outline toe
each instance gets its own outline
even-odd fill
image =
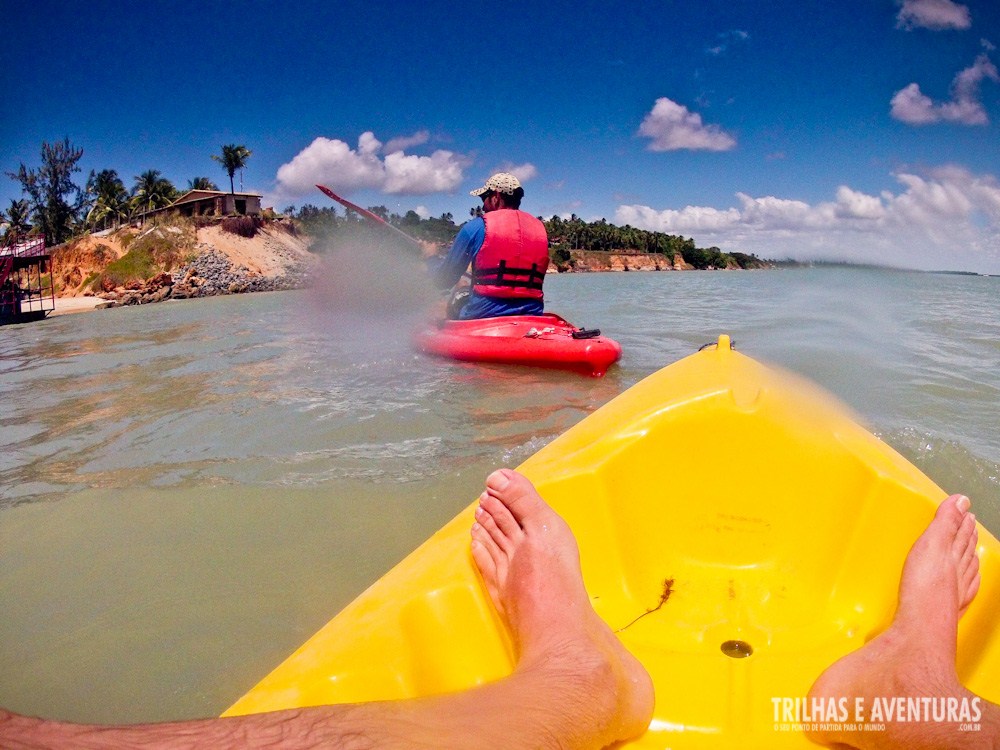
[[[953,534],[957,533],[966,514],[969,504],[968,498],[960,495],[952,495],[945,500],[939,505],[935,515],[934,523],[942,529],[948,529],[948,534]]]
[[[541,512],[551,511],[550,509],[527,478],[515,471],[508,469],[502,469],[492,473],[487,479],[486,485],[488,493],[502,502],[509,510],[514,519],[523,527],[526,521]]]
[[[479,524],[472,526],[471,553],[478,568],[484,579],[491,581],[496,581],[496,554],[495,545]]]
[[[968,557],[970,543],[976,535],[975,518],[970,512],[963,516],[959,527],[952,542],[952,554],[954,559],[961,565],[964,560]]]
[[[973,539],[959,567],[959,589],[962,607],[967,606],[972,600],[978,590],[978,580],[980,573],[978,556],[976,552],[975,538]]]
[[[963,525],[963,531],[967,523],[969,526],[968,533],[963,535],[959,538],[962,548],[959,559],[959,565],[960,571],[972,564],[973,560],[977,558],[976,550],[978,543],[978,531],[975,525],[975,518],[970,513]]]
[[[981,576],[977,567],[970,580],[965,585],[962,598],[960,602],[959,613],[958,613],[960,619],[975,598],[979,590],[981,583]]]
[[[480,500],[480,507],[484,512],[483,516],[489,516],[501,534],[516,542],[523,534],[522,528],[511,512],[502,501],[491,495],[484,493]]]
[[[505,530],[501,528],[493,514],[482,505],[476,509],[476,521],[487,533],[495,545],[504,553],[508,555],[512,554],[514,547],[514,533],[522,533],[520,529],[509,515],[509,513],[506,514],[508,518],[503,520],[504,525],[509,527]],[[500,505],[501,510],[506,510]],[[513,525],[513,529],[508,528]]]
[[[470,549],[475,564],[479,571],[487,593],[496,608],[500,611],[502,602],[499,592],[499,572],[496,567],[495,559],[491,553],[489,546],[490,543],[474,536]]]

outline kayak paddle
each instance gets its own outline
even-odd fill
[[[423,252],[423,247],[419,241],[391,224],[376,214],[357,205],[341,197],[324,185],[317,184],[316,187],[329,197],[342,205],[374,223],[381,225],[387,228],[403,239],[409,244]]]

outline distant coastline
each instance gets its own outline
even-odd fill
[[[324,254],[317,249],[356,239],[358,231],[370,235],[372,228],[345,216],[323,226],[285,217],[198,220],[164,216],[140,228],[125,226],[117,230],[86,235],[52,249],[56,297],[68,301],[61,306],[65,311],[111,306],[145,304],[173,299],[298,288],[309,285],[310,271]],[[641,252],[631,249],[567,249],[564,237],[559,237],[553,253],[549,273],[666,272],[696,270],[783,270],[821,267],[963,276],[994,276],[966,271],[926,271],[874,264],[824,259],[809,261],[760,259],[752,255],[695,248],[693,241],[679,238],[678,249],[664,247],[662,252]],[[421,239],[429,251],[444,252],[451,240]],[[444,223],[454,226],[448,217],[442,217],[435,228],[439,233]],[[420,224],[410,219],[408,229]],[[83,298],[95,301],[86,305]]]
[[[768,261],[776,268],[806,268],[815,267],[846,268],[858,270],[868,270],[928,274],[1000,278],[1000,274],[991,274],[972,271],[934,269],[930,270],[912,268],[882,264],[866,263],[842,260],[819,259],[810,261],[799,261],[790,259]]]
[[[642,253],[624,250],[570,250],[558,261],[553,258],[549,272],[568,273],[639,272],[683,271],[698,270],[763,270],[776,268],[771,261],[758,259],[752,256],[743,256],[742,263],[731,256],[719,256],[719,266],[709,262],[699,268],[687,261],[682,254],[677,253],[672,256],[660,253]]]

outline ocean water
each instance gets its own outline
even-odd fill
[[[997,536],[1000,525],[1000,278],[834,268],[752,272],[633,273],[551,276],[546,283],[548,307],[580,325],[600,328],[623,344],[624,358],[603,380],[532,369],[476,366],[427,358],[412,351],[408,334],[436,301],[430,292],[381,275],[327,282],[310,291],[216,298],[101,311],[0,330],[0,705],[30,714],[107,723],[217,715],[389,567],[477,496],[488,471],[517,464],[583,417],[650,373],[728,332],[742,352],[810,377],[852,407],[865,424],[947,489],[972,496],[978,517]]]

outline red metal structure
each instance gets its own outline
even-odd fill
[[[51,256],[47,251],[44,236],[9,237],[0,250],[0,324],[25,322],[42,319],[55,308]]]

